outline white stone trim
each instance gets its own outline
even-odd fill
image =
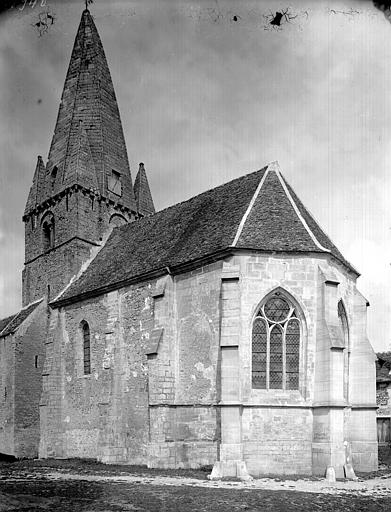
[[[288,198],[298,217],[301,222],[313,241],[317,247],[323,251],[330,253],[331,251],[321,245],[319,241],[318,241],[301,214],[288,189],[284,181],[281,176],[278,164],[273,168]]]
[[[262,187],[267,175],[269,171],[270,164],[265,171],[263,176],[259,183],[246,211],[242,218],[234,239],[232,245],[232,247],[236,246],[237,243],[241,234],[245,223],[259,193]]]

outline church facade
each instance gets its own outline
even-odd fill
[[[366,336],[366,312],[368,304],[355,285],[359,275],[316,222],[284,178],[277,162],[178,204],[156,213],[143,163],[133,186],[116,98],[102,44],[89,10],[83,12],[71,57],[47,164],[39,156],[24,215],[26,260],[23,276],[23,309],[0,323],[0,363],[4,395],[0,405],[0,452],[29,457],[91,457],[107,463],[145,464],[150,467],[179,468],[213,466],[212,477],[275,474],[323,474],[331,465],[338,476],[344,476],[348,464],[360,472],[377,470],[375,355]]]

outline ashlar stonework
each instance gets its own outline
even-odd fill
[[[367,301],[356,288],[357,273],[315,221],[283,177],[277,162],[166,209],[155,213],[145,168],[141,163],[133,188],[117,103],[103,47],[88,9],[84,10],[73,49],[47,165],[39,156],[24,215],[26,235],[26,261],[23,276],[23,310],[0,323],[0,364],[2,380],[0,403],[0,452],[29,457],[84,457],[111,463],[136,464],[167,468],[213,467],[211,477],[275,474],[323,474],[332,466],[337,476],[345,476],[349,462],[359,472],[377,469],[375,355],[366,336]]]

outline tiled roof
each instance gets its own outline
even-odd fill
[[[0,320],[0,334],[2,331],[13,318],[14,318],[15,314]]]
[[[350,269],[356,272],[343,257],[305,209],[283,179],[279,171],[278,164],[274,163],[258,171],[244,176],[145,218],[113,230],[105,245],[80,277],[65,290],[55,303],[60,304],[74,297],[114,288],[121,283],[168,267],[173,271],[176,267],[232,248],[287,252],[310,252],[331,253]]]
[[[0,321],[0,337],[6,336],[15,332],[22,323],[36,308],[43,300],[40,300],[29,305],[22,309],[17,313],[5,319]]]

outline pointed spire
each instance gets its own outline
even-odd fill
[[[62,97],[48,159],[48,177],[55,166],[58,170],[56,182],[53,188],[47,186],[48,197],[59,192],[67,186],[78,183],[82,185],[92,182],[104,197],[112,197],[108,187],[109,178],[114,170],[121,175],[122,191],[120,203],[135,211],[135,203],[125,141],[118,106],[110,73],[101,40],[87,5],[83,12],[74,45],[63,90]],[[112,199],[118,200],[118,196]]]
[[[68,161],[67,172],[63,180],[64,184],[69,185],[76,183],[85,187],[99,190],[98,180],[90,146],[88,135],[81,122],[80,122],[77,142],[72,147],[68,156]]]
[[[45,178],[46,170],[42,157],[39,155],[38,157],[33,179],[33,183],[30,189],[25,209],[24,215],[26,215],[35,208],[36,205],[41,202],[41,184],[44,183]]]
[[[138,172],[135,180],[134,191],[136,202],[136,207],[138,212],[144,216],[149,215],[155,213],[155,209],[152,197],[150,190],[146,173],[143,163],[140,163]]]

